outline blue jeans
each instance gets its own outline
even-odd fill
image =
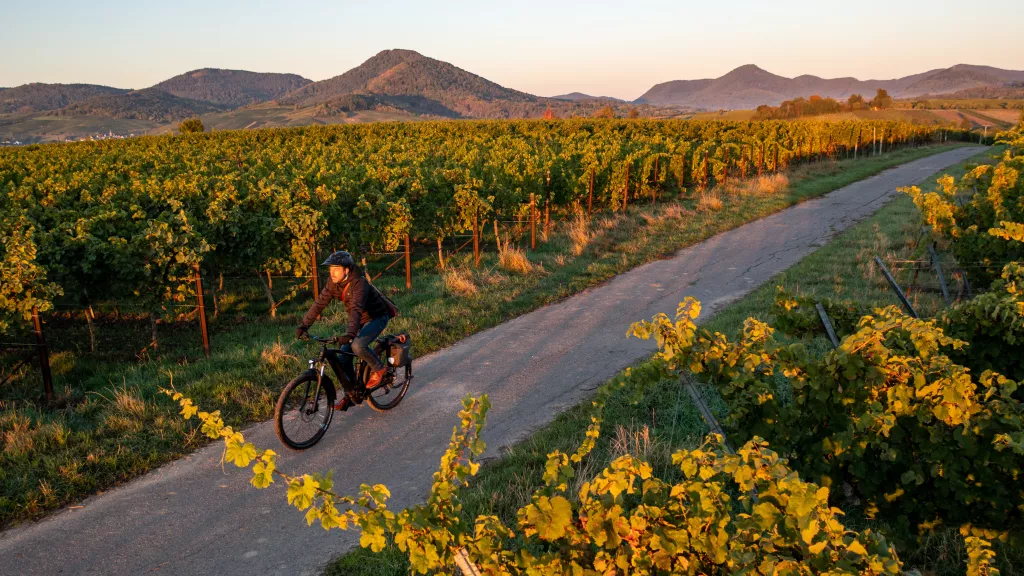
[[[384,365],[371,346],[376,339],[385,329],[390,319],[387,315],[373,319],[362,327],[356,337],[350,344],[346,344],[341,347],[342,352],[353,353],[358,356],[373,370],[380,370]],[[345,375],[354,386],[357,381],[353,367],[354,357],[348,354],[340,354],[341,367]]]

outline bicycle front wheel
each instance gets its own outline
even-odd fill
[[[317,372],[309,370],[293,380],[282,391],[275,408],[275,431],[280,441],[289,448],[295,450],[304,450],[313,446],[322,438],[330,424],[334,411],[334,388],[327,376],[323,376],[320,387],[317,386]]]

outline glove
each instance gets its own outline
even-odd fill
[[[308,327],[301,325],[296,328],[295,335],[296,339],[304,339],[307,337]]]
[[[345,336],[337,337],[336,339],[339,344],[342,345],[350,344],[353,341],[353,337],[352,337],[348,335],[343,335]]]

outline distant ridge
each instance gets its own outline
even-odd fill
[[[0,114],[20,114],[40,112],[62,108],[71,104],[94,97],[104,95],[125,93],[129,90],[89,84],[57,84],[31,83],[16,87],[4,88],[0,94]]]
[[[573,101],[596,100],[604,101],[625,102],[624,100],[617,98],[605,96],[593,96],[578,92],[573,92],[571,93],[552,97],[553,99]]]
[[[238,70],[205,68],[185,73],[156,84],[152,88],[183,98],[233,108],[274,100],[313,82],[295,74],[260,73]]]
[[[850,78],[825,79],[810,75],[787,78],[770,73],[753,64],[749,64],[736,68],[718,79],[676,80],[655,85],[634,102],[639,103],[709,109],[751,109],[763,104],[776,105],[785,100],[814,94],[843,100],[855,92],[870,98],[880,87],[896,98],[911,98],[926,94],[937,95],[984,87],[999,87],[1024,80],[1024,71],[1005,70],[991,67],[960,64],[944,69],[938,69],[897,79],[883,80],[861,80]]]
[[[93,116],[122,119],[145,120],[159,123],[170,122],[193,116],[224,111],[226,107],[204,102],[182,98],[156,89],[149,89],[98,96],[74,103],[61,109],[48,112],[50,116]]]

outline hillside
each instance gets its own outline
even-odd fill
[[[580,101],[594,100],[616,102],[625,102],[624,100],[612,97],[604,96],[593,96],[578,92],[573,92],[568,94],[560,95],[552,97],[552,98],[557,100]]]
[[[89,84],[57,84],[31,83],[16,87],[5,88],[0,91],[0,114],[26,114],[58,109],[71,104],[99,96],[127,93],[129,90]]]
[[[185,73],[156,84],[152,88],[182,98],[199,101],[230,108],[235,108],[274,100],[313,82],[296,74],[260,73],[245,71],[206,68]]]
[[[385,50],[344,74],[305,86],[278,100],[281,104],[303,107],[319,105],[321,114],[329,115],[345,109],[395,109],[413,114],[455,118],[496,118],[540,116],[549,105],[559,114],[569,114],[583,110],[580,106],[570,102],[539,97],[507,88],[448,63],[433,59],[409,50]]]
[[[175,121],[194,116],[222,111],[225,107],[203,102],[183,98],[152,88],[124,93],[99,96],[72,104],[61,109],[49,112],[49,115],[64,116],[94,116],[121,119],[146,120],[159,123]]]
[[[846,78],[826,79],[810,75],[788,78],[770,73],[754,65],[744,65],[716,79],[678,80],[657,84],[635,101],[641,103],[709,109],[745,109],[764,104],[774,106],[785,100],[816,94],[825,97],[844,99],[855,93],[871,97],[878,88],[886,89],[895,98],[910,98],[925,94],[936,95],[984,87],[1001,87],[1024,78],[1024,71],[1012,71],[983,66],[959,65],[890,80],[860,80],[850,77]]]

